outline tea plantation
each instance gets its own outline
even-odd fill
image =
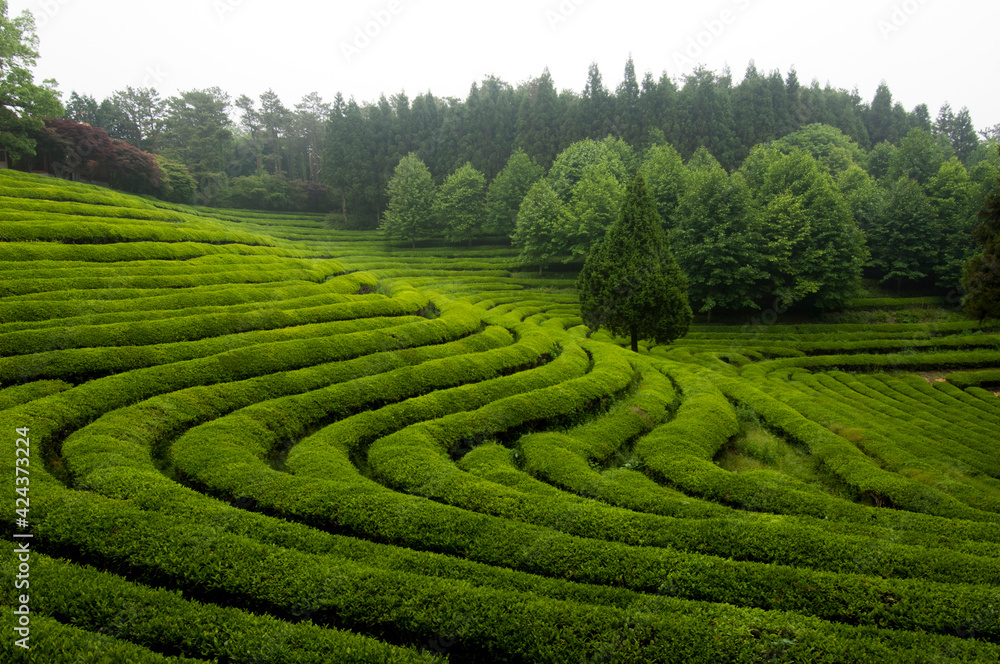
[[[811,320],[773,309],[730,324],[697,325],[678,343],[631,352],[602,332],[591,334],[580,319],[572,276],[541,279],[508,248],[394,247],[375,234],[331,231],[321,218],[184,207],[48,178],[0,170],[0,436],[6,546],[31,554],[9,556],[3,569],[3,662],[566,662],[1000,662],[1000,397],[1000,328],[968,320],[943,298],[861,300],[835,317]]]

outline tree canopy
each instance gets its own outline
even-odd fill
[[[398,162],[388,186],[389,205],[383,217],[380,229],[388,237],[410,241],[414,248],[417,239],[433,234],[437,229],[433,212],[435,193],[435,188],[430,172],[417,155],[412,152]]]
[[[619,217],[608,230],[603,241],[592,249],[578,280],[582,318],[594,331],[605,327],[614,334],[630,338],[632,350],[637,352],[639,339],[650,339],[659,344],[668,344],[686,334],[693,317],[687,294],[687,280],[675,261],[666,235],[662,229],[654,201],[647,190],[642,173],[637,173],[629,183]]]
[[[33,16],[27,9],[20,15],[12,19],[8,17],[8,0],[0,0],[0,151],[6,151],[13,160],[35,155],[36,141],[34,137],[41,129],[46,119],[56,118],[64,113],[55,90],[55,82],[47,80],[41,86],[35,83],[32,71],[36,64],[38,56],[37,48],[38,44]]]
[[[982,251],[972,258],[965,267],[962,284],[966,294],[963,300],[964,309],[967,314],[981,321],[988,318],[1000,319],[1000,196],[993,194],[987,200],[979,215],[980,223],[973,235],[977,245]]]

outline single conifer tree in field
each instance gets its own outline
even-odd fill
[[[582,318],[595,331],[604,326],[613,334],[630,338],[632,351],[637,352],[639,339],[650,339],[659,344],[669,344],[687,333],[693,317],[687,294],[687,280],[675,261],[653,200],[647,189],[642,174],[638,172],[630,182],[618,219],[608,230],[604,240],[590,252],[578,282]]]

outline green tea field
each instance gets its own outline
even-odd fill
[[[632,353],[626,342],[582,325],[573,273],[538,275],[538,266],[520,266],[511,247],[391,244],[375,233],[333,231],[317,216],[186,207],[35,175],[0,170],[0,460],[8,556],[3,567],[3,662],[451,663],[998,662],[1000,656],[1000,327],[970,320],[944,298],[868,298],[821,318],[772,309],[710,325],[699,319],[684,339]]]

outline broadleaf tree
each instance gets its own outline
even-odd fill
[[[38,56],[38,44],[33,15],[27,10],[13,19],[8,18],[8,0],[0,0],[0,153],[6,152],[14,160],[35,155],[35,135],[41,130],[45,120],[60,116],[63,112],[53,81],[46,81],[41,85],[35,84],[32,70],[36,64]]]
[[[482,236],[485,213],[485,203],[486,183],[485,176],[468,162],[447,177],[439,188],[435,199],[434,210],[438,224],[444,231],[446,239],[451,242],[471,242],[474,238]]]
[[[415,248],[417,239],[432,235],[437,229],[434,213],[435,186],[430,172],[424,163],[416,154],[411,152],[399,161],[387,186],[388,207],[381,221],[380,229],[387,237],[411,241],[411,246]]]
[[[504,167],[489,185],[486,202],[486,232],[495,235],[509,236],[514,233],[519,207],[532,185],[543,177],[545,170],[522,150],[517,150],[510,157]]]
[[[514,246],[522,249],[520,263],[538,263],[540,276],[546,265],[559,260],[563,260],[570,255],[570,241],[572,233],[572,223],[569,210],[546,180],[540,180],[533,185],[522,202],[519,210],[515,232],[512,239]]]
[[[619,217],[607,232],[603,241],[593,248],[578,279],[582,318],[593,331],[605,326],[611,333],[629,338],[632,350],[638,352],[639,339],[652,340],[658,344],[669,344],[687,333],[693,317],[687,294],[687,280],[674,259],[668,239],[661,226],[655,203],[648,191],[642,173],[637,173],[629,183]]]
[[[759,218],[753,207],[750,191],[740,172],[730,177],[720,165],[713,168],[698,168],[691,171],[690,186],[679,202],[675,212],[676,222],[670,236],[678,263],[689,280],[689,299],[698,312],[710,315],[715,308],[734,310],[757,307],[762,294],[761,283],[766,277],[763,267],[762,235],[759,228]]]
[[[974,232],[974,238],[982,253],[977,253],[965,266],[962,284],[966,294],[963,300],[963,306],[966,314],[982,321],[988,318],[1000,319],[1000,195],[993,194],[987,200],[979,215],[980,224]]]

